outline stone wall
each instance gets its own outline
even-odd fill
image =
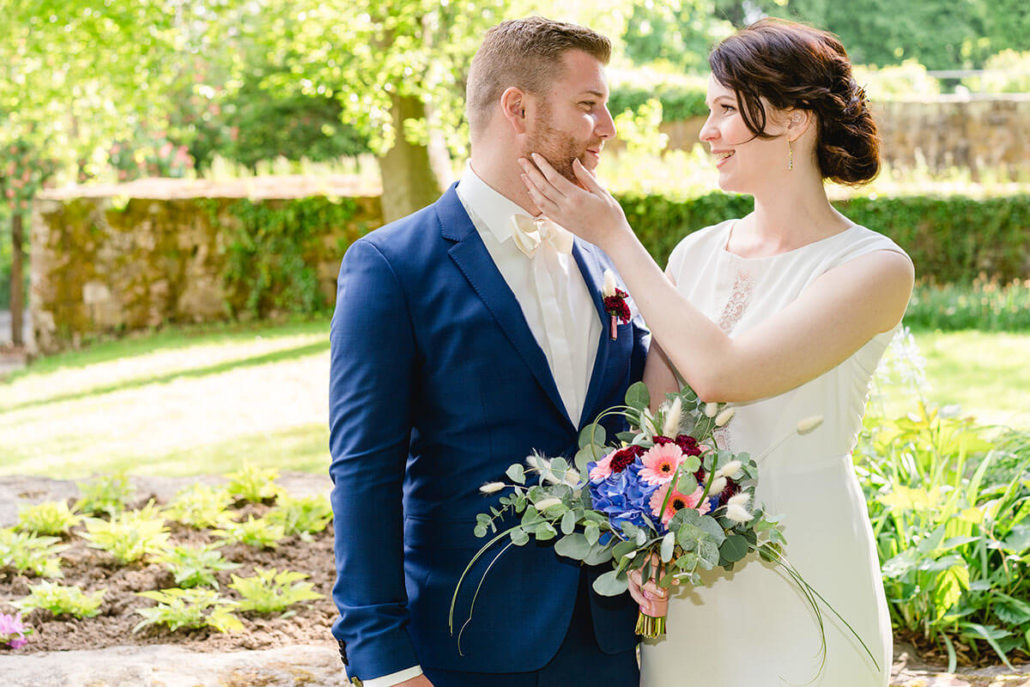
[[[982,170],[1004,170],[1012,178],[1030,173],[1030,94],[1016,94],[987,98],[960,98],[943,96],[934,101],[898,101],[873,103],[873,115],[880,129],[882,159],[891,166],[904,169],[919,166],[937,172],[953,167],[970,168],[974,180],[978,180]],[[704,118],[693,118],[688,120],[663,124],[660,130],[669,135],[669,147],[673,149],[687,149],[696,144]]]
[[[227,232],[236,220],[226,208],[237,198],[264,198],[271,204],[290,197],[327,196],[354,198],[359,214],[342,227],[328,227],[307,263],[313,264],[319,287],[330,304],[335,298],[335,279],[344,248],[358,235],[383,223],[380,202],[369,189],[355,189],[353,179],[278,178],[235,181],[225,185],[198,181],[148,180],[106,188],[77,189],[40,194],[35,202],[31,226],[31,276],[30,303],[34,350],[49,354],[98,335],[158,326],[167,322],[204,322],[224,319],[240,310],[225,282],[228,243]],[[876,115],[883,135],[882,153],[887,161],[902,168],[917,164],[936,169],[962,164],[974,169],[1006,167],[1013,177],[1027,178],[1030,167],[1030,96],[1015,96],[990,100],[942,100],[938,102],[897,102],[877,105]],[[703,119],[662,125],[674,148],[695,144]]]
[[[211,188],[189,189],[190,182],[164,181],[162,185],[144,190],[150,196],[126,199],[121,195],[134,189],[123,187],[90,190],[90,197],[67,198],[55,193],[41,195],[34,204],[31,226],[31,271],[30,304],[34,350],[50,354],[98,335],[155,327],[167,322],[194,323],[226,320],[233,304],[224,280],[228,232],[236,218],[226,209],[241,193],[222,188],[220,198],[208,199]],[[330,303],[335,299],[335,279],[344,246],[360,231],[382,224],[379,198],[359,197],[358,214],[350,226],[332,228],[322,237],[318,255],[311,256],[322,292]],[[291,195],[288,182],[277,191],[276,195]],[[307,189],[302,192],[318,193],[320,189]]]

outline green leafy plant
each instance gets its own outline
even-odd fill
[[[23,506],[19,508],[17,529],[24,532],[28,532],[39,535],[63,535],[82,520],[81,516],[70,511],[66,502],[60,501],[49,501],[29,506]]]
[[[38,608],[50,611],[55,617],[62,616],[70,616],[81,619],[95,616],[99,614],[101,605],[107,590],[101,589],[91,593],[84,593],[79,586],[64,586],[46,581],[30,587],[30,595],[12,604],[23,611],[27,611]]]
[[[282,525],[270,523],[266,518],[255,519],[252,515],[244,522],[223,522],[221,527],[213,532],[217,536],[221,537],[225,543],[241,543],[259,549],[273,549],[277,547],[278,543],[285,535]]]
[[[178,492],[173,500],[165,510],[165,515],[170,519],[186,525],[201,529],[213,527],[227,518],[227,508],[231,505],[232,499],[227,490],[200,483],[196,483]]]
[[[287,571],[279,572],[275,569],[265,570],[258,568],[252,577],[242,578],[232,574],[232,582],[229,586],[240,594],[245,599],[238,604],[241,611],[255,611],[261,613],[272,613],[284,610],[294,604],[304,601],[322,598],[322,595],[314,592],[312,583],[300,582],[309,576],[296,572]]]
[[[217,544],[210,544],[196,547],[184,546],[176,546],[163,552],[158,558],[173,574],[176,584],[182,588],[189,588],[201,586],[210,586],[217,589],[219,585],[216,576],[217,572],[238,568],[239,564],[224,560]]]
[[[276,508],[267,513],[266,518],[270,523],[281,525],[286,535],[299,535],[302,540],[308,541],[312,539],[311,535],[324,531],[333,517],[332,509],[328,500],[322,497],[314,496],[299,498],[284,496],[279,499]]]
[[[163,590],[138,592],[137,595],[156,601],[158,606],[135,610],[145,618],[132,629],[134,633],[150,625],[165,624],[172,632],[182,628],[197,628],[210,627],[220,632],[229,632],[243,629],[242,623],[233,613],[237,603],[222,597],[214,590],[199,588],[190,589],[171,588]]]
[[[866,492],[894,626],[942,646],[949,655],[949,672],[953,672],[958,661],[957,638],[978,653],[987,648],[1009,665],[1012,652],[1030,653],[1030,531],[1030,435],[1016,432],[989,439],[987,430],[966,419],[946,417],[921,403],[916,413],[894,420],[868,416],[856,458],[856,470]]]
[[[17,532],[12,528],[0,529],[0,569],[10,570],[16,573],[31,572],[39,577],[50,578],[59,578],[63,576],[60,566],[61,562],[60,553],[69,547],[58,544],[59,538],[50,536],[38,537],[30,534]]]
[[[151,503],[137,511],[127,511],[108,521],[89,517],[85,521],[87,532],[79,534],[90,542],[90,547],[107,551],[121,564],[126,564],[143,559],[147,555],[159,553],[167,546],[169,533],[157,508]]]
[[[125,510],[127,504],[132,498],[133,490],[127,476],[123,471],[112,475],[104,476],[90,482],[77,484],[82,497],[74,505],[74,510],[90,516],[100,516],[113,517]]]
[[[279,475],[278,470],[271,468],[267,469],[257,468],[248,465],[240,470],[228,475],[229,483],[226,490],[232,497],[245,502],[258,503],[273,501],[283,493],[281,487],[275,482]]]

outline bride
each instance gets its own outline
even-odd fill
[[[664,274],[634,235],[619,205],[582,165],[574,166],[579,186],[563,178],[540,156],[521,161],[529,194],[545,215],[609,253],[655,337],[644,377],[656,400],[677,387],[677,372],[704,400],[732,403],[737,413],[720,438],[724,447],[761,457],[756,502],[781,519],[786,538],[785,557],[858,633],[875,657],[875,662],[836,617],[824,611],[826,652],[823,658],[817,617],[781,569],[754,559],[729,574],[719,569],[706,573],[703,587],[675,590],[668,602],[668,635],[642,646],[642,686],[659,687],[688,684],[739,687],[811,684],[827,687],[887,687],[892,656],[891,628],[870,523],[850,457],[859,431],[870,378],[904,313],[913,285],[913,263],[891,239],[854,223],[831,206],[824,189],[824,179],[855,185],[872,179],[879,169],[877,132],[863,91],[855,82],[843,45],[831,34],[788,21],[763,20],[724,40],[710,55],[709,115],[699,137],[711,147],[722,190],[754,196],[754,212],[689,234],[672,253]],[[819,414],[825,423],[811,435],[786,439],[800,418]],[[663,601],[662,592],[651,583],[631,590],[646,610]]]

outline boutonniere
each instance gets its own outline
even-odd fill
[[[614,273],[607,268],[604,273],[604,284],[602,290],[605,311],[610,315],[610,338],[613,342],[617,339],[617,324],[627,324],[631,318],[631,311],[626,301],[628,293],[617,287]]]

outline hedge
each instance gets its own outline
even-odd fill
[[[833,204],[853,221],[891,237],[911,255],[920,279],[941,283],[969,284],[982,275],[1004,282],[1030,278],[1030,195],[980,199],[952,196],[939,198],[919,196],[865,198],[861,196]],[[656,196],[622,195],[619,200],[631,224],[656,260],[664,265],[671,251],[682,238],[693,231],[750,212],[754,206],[751,197],[715,193],[691,199],[673,200]]]

